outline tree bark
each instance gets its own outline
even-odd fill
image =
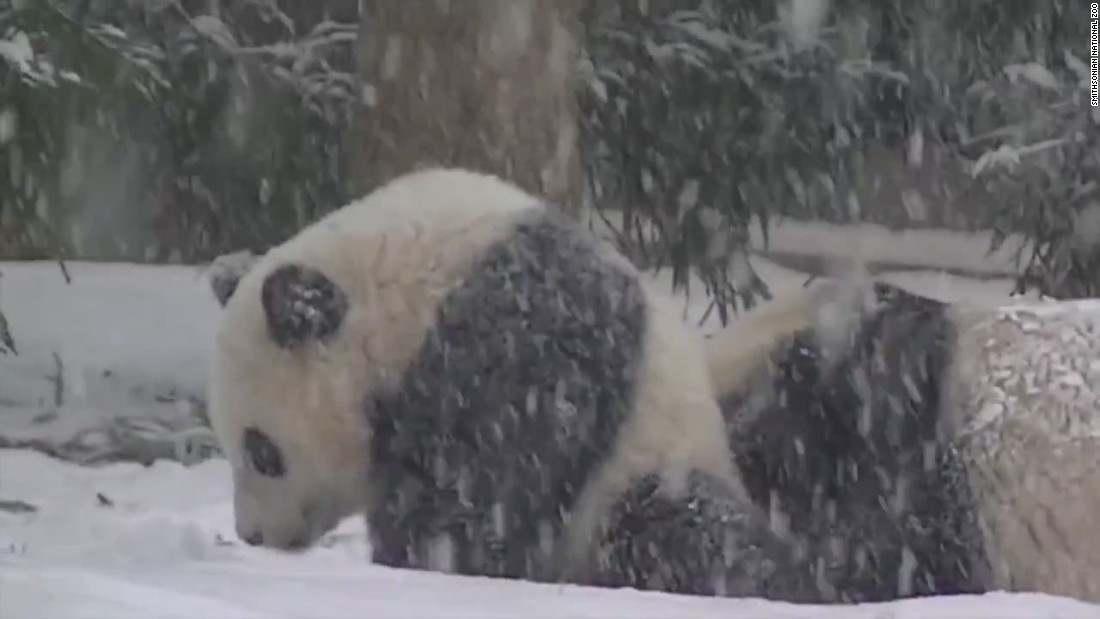
[[[353,195],[361,195],[402,173],[435,165],[463,167],[501,176],[575,214],[581,206],[582,173],[578,147],[578,123],[575,84],[578,55],[577,38],[581,0],[373,0],[364,2],[358,62],[363,107],[352,184]]]

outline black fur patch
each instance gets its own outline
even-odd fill
[[[335,334],[340,327],[349,307],[346,295],[342,289],[317,269],[297,264],[285,264],[272,271],[265,279],[262,287],[261,300],[265,312],[269,335],[276,344],[285,349],[294,349],[306,342],[316,340],[323,341]]]
[[[244,430],[242,438],[242,447],[251,465],[256,472],[266,477],[279,478],[285,476],[286,472],[285,461],[282,451],[270,438],[267,434],[254,427],[249,427]]]
[[[880,283],[875,290],[881,307],[864,319],[845,355],[834,365],[823,366],[813,334],[802,333],[791,346],[776,351],[779,370],[772,383],[760,385],[755,393],[722,402],[736,459],[753,500],[767,510],[775,499],[780,512],[789,518],[792,533],[806,544],[809,560],[820,564],[820,579],[834,588],[837,601],[877,601],[917,595],[981,592],[986,560],[975,519],[975,508],[963,466],[952,447],[946,416],[941,414],[941,395],[955,335],[944,305]]]
[[[220,306],[225,307],[235,293],[241,279],[252,267],[260,257],[247,250],[243,250],[235,253],[218,256],[209,267],[208,280],[212,291]]]
[[[637,279],[599,256],[595,241],[559,215],[541,216],[520,224],[511,237],[490,249],[462,286],[450,292],[439,308],[436,327],[411,363],[397,392],[376,395],[367,405],[373,429],[370,525],[375,562],[389,566],[431,568],[432,539],[443,535],[451,543],[451,568],[458,573],[538,579],[554,579],[546,553],[562,533],[563,521],[589,477],[606,458],[633,404],[647,321],[643,292]]]
[[[224,307],[235,292],[239,282],[239,278],[217,278],[210,281],[211,288],[220,306]]]
[[[757,506],[738,497],[720,481],[702,472],[694,471],[688,477],[685,490],[674,495],[660,491],[660,481],[655,474],[642,479],[612,508],[600,547],[606,550],[597,568],[596,584],[615,587],[628,587],[688,594],[745,597],[764,597],[789,601],[815,601],[820,597],[809,569],[795,562],[790,545],[783,543],[768,529],[768,523]]]

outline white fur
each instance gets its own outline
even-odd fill
[[[465,277],[487,247],[507,237],[517,219],[540,207],[538,199],[497,178],[456,170],[433,170],[407,175],[315,223],[259,260],[240,282],[226,309],[219,331],[211,396],[211,419],[233,467],[238,530],[261,527],[266,543],[281,546],[311,527],[299,513],[302,500],[325,500],[337,506],[334,519],[360,511],[370,499],[366,478],[371,465],[366,447],[370,434],[360,406],[370,391],[397,381],[433,325],[439,301]],[[738,489],[721,420],[698,339],[659,293],[646,286],[648,334],[636,410],[623,429],[612,459],[593,475],[578,504],[563,550],[580,562],[604,510],[635,476],[659,471],[672,473],[697,467],[725,479]],[[266,275],[288,261],[315,267],[344,290],[350,302],[341,337],[326,346],[312,342],[295,351],[280,350],[268,337],[259,293]],[[243,465],[239,436],[248,425],[261,428],[283,449],[288,465],[288,479],[263,479]],[[605,256],[640,277],[621,255],[608,248]],[[331,527],[336,522],[322,522],[311,529]],[[325,531],[309,530],[312,538]]]

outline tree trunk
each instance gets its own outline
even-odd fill
[[[582,186],[575,87],[580,0],[364,0],[358,60],[363,105],[352,182],[353,195],[361,195],[392,178],[412,170],[435,165],[463,167],[501,176],[575,214],[580,207]]]

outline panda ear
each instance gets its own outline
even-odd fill
[[[218,256],[211,264],[207,272],[207,276],[211,290],[220,305],[224,308],[236,290],[239,282],[249,271],[259,257],[246,250],[240,252]]]
[[[340,328],[349,306],[346,294],[340,287],[318,270],[298,264],[284,264],[267,275],[262,286],[261,299],[266,318],[269,336],[282,348],[292,350],[304,343],[313,340],[324,340],[331,336]]]
[[[210,286],[214,295],[220,306],[224,308],[235,291],[240,278],[238,277],[225,277],[217,276],[210,278]]]

